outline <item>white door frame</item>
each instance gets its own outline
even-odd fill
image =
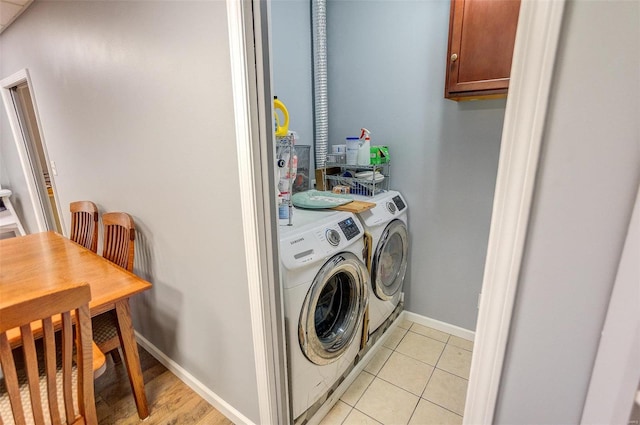
[[[561,0],[544,1],[522,0],[519,17],[503,131],[490,231],[477,326],[463,424],[492,424],[493,420],[519,276],[528,226],[551,85],[565,1]]]
[[[285,358],[283,307],[280,294],[275,199],[272,195],[275,185],[275,171],[271,166],[275,152],[273,143],[271,82],[270,78],[268,5],[258,0],[227,0],[227,7],[234,106],[242,214],[249,293],[260,419],[261,424],[290,424]]]
[[[529,219],[538,162],[565,0],[540,1],[522,0],[511,74],[510,88],[505,115],[491,225],[477,328],[464,419],[464,424],[491,424],[493,420]],[[273,185],[267,186],[273,177],[267,162],[258,163],[256,154],[270,139],[270,111],[263,111],[262,120],[249,112],[257,104],[264,108],[264,92],[254,91],[256,81],[249,78],[255,71],[258,81],[270,79],[270,68],[255,60],[256,55],[268,55],[267,27],[247,35],[247,11],[243,10],[242,3],[251,10],[251,0],[227,0],[234,89],[243,215],[258,387],[261,423],[286,423],[286,386],[279,381],[286,374],[274,319],[280,320],[275,298],[277,270],[265,269],[264,265],[277,268],[277,246],[273,248],[277,235],[275,227],[269,223],[274,213],[274,205],[269,205]],[[254,26],[260,28],[264,23],[254,14]],[[253,0],[253,7],[264,8],[266,4]],[[265,248],[262,237],[269,242]]]
[[[25,138],[22,131],[18,115],[14,105],[11,93],[11,89],[25,82],[26,82],[30,90],[35,114],[36,123],[40,136],[47,165],[50,163],[44,135],[40,121],[33,85],[29,73],[27,69],[23,69],[0,81],[0,90],[3,102],[5,107],[26,182],[28,191],[39,232],[48,231],[44,209],[44,202],[49,203],[49,199],[42,199],[33,172],[26,146],[28,142]],[[61,231],[64,233],[66,231],[64,222],[54,176],[50,174],[50,179],[53,190],[58,215],[60,218]]]

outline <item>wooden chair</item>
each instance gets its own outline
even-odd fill
[[[70,239],[75,242],[97,253],[98,235],[98,208],[92,201],[77,201],[70,204],[71,220],[71,234]]]
[[[91,324],[88,304],[91,298],[90,286],[85,283],[70,286],[43,296],[0,306],[0,363],[4,376],[4,387],[0,389],[0,423],[11,423],[11,417],[16,424],[34,423],[38,425],[47,423],[60,424],[97,424],[97,419],[94,392],[91,329]],[[25,354],[14,358],[7,336],[7,331],[20,326],[23,350],[15,350]],[[44,359],[39,368],[35,339],[30,323],[42,320],[44,350],[39,350]],[[56,315],[61,315],[62,325],[60,344],[56,344],[56,338],[52,318]],[[73,363],[73,338],[72,313],[76,320],[76,338],[75,367]],[[77,393],[74,398],[73,386],[77,386]],[[17,368],[16,364],[24,363],[24,368]]]
[[[102,218],[104,230],[103,257],[128,271],[133,272],[135,231],[135,225],[132,217],[128,214],[120,212],[102,214]],[[111,353],[115,362],[120,362],[120,357],[117,350],[121,345],[117,324],[117,318],[115,312],[112,310],[97,316],[92,319],[94,341],[103,353]]]
[[[0,188],[0,234],[11,232],[17,236],[20,235],[24,236],[26,233],[24,228],[9,198],[12,194],[11,190]]]

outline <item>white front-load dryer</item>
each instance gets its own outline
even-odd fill
[[[293,216],[293,226],[280,227],[280,245],[281,273],[286,329],[292,416],[295,421],[304,414],[308,417],[314,413],[356,363],[361,344],[364,314],[369,298],[368,291],[369,281],[368,272],[362,259],[364,229],[352,213],[332,211],[312,211],[296,209]]]
[[[392,314],[400,302],[409,254],[409,242],[407,212],[409,207],[399,191],[388,190],[371,197],[358,196],[355,198],[377,204],[374,208],[357,214],[364,227],[366,233],[371,236],[371,246],[369,250],[369,257],[364,261],[369,265],[370,271],[369,327],[369,336],[377,331]]]

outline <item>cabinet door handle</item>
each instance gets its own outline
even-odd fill
[[[458,58],[458,56],[455,52],[453,55],[452,53],[450,60],[451,58],[451,62],[455,62]]]

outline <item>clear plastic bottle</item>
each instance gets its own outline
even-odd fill
[[[289,135],[294,141],[291,145],[283,143],[277,147],[277,161],[276,161],[278,169],[278,193],[292,193],[292,187],[297,175],[297,166],[298,158],[295,149],[294,144],[297,137],[292,131]]]
[[[358,165],[370,165],[370,132],[365,128],[361,128],[361,134],[360,138],[361,142],[360,147],[358,151],[357,162]]]

